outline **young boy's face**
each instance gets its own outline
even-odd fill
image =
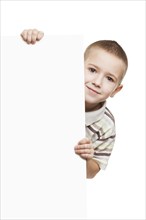
[[[125,65],[123,61],[117,57],[110,53],[100,48],[96,49],[91,49],[85,61],[85,103],[86,111],[94,110],[99,108],[100,107],[100,103],[105,101],[108,97],[113,96],[119,91],[121,90],[122,86],[123,85],[119,85],[123,74],[125,70]]]

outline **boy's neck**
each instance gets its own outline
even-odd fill
[[[98,103],[95,107],[95,105],[93,106],[90,105],[89,107],[88,105],[85,101],[85,112],[95,111],[101,108],[105,102]]]

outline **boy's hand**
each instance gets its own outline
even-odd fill
[[[92,145],[92,142],[87,138],[83,138],[85,139],[80,140],[77,145],[76,145],[74,149],[76,154],[78,154],[81,158],[85,159],[89,159],[93,158],[94,153],[94,149]]]
[[[44,34],[43,32],[39,31],[36,29],[26,29],[28,30],[24,30],[21,34],[22,39],[28,44],[35,44],[37,40],[38,41],[41,40],[43,38]]]

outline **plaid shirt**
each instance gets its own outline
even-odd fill
[[[95,111],[85,113],[86,129],[86,137],[90,139],[92,141],[94,148],[94,155],[93,159],[97,160],[98,163],[101,169],[105,169],[107,165],[109,157],[110,157],[113,147],[115,140],[115,135],[116,137],[115,130],[115,123],[114,118],[112,114],[106,106],[106,101],[101,108]]]

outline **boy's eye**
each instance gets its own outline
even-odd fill
[[[114,82],[114,79],[109,76],[108,75],[107,79],[112,82]]]
[[[96,71],[96,69],[92,68],[88,68],[91,73],[95,73]]]

